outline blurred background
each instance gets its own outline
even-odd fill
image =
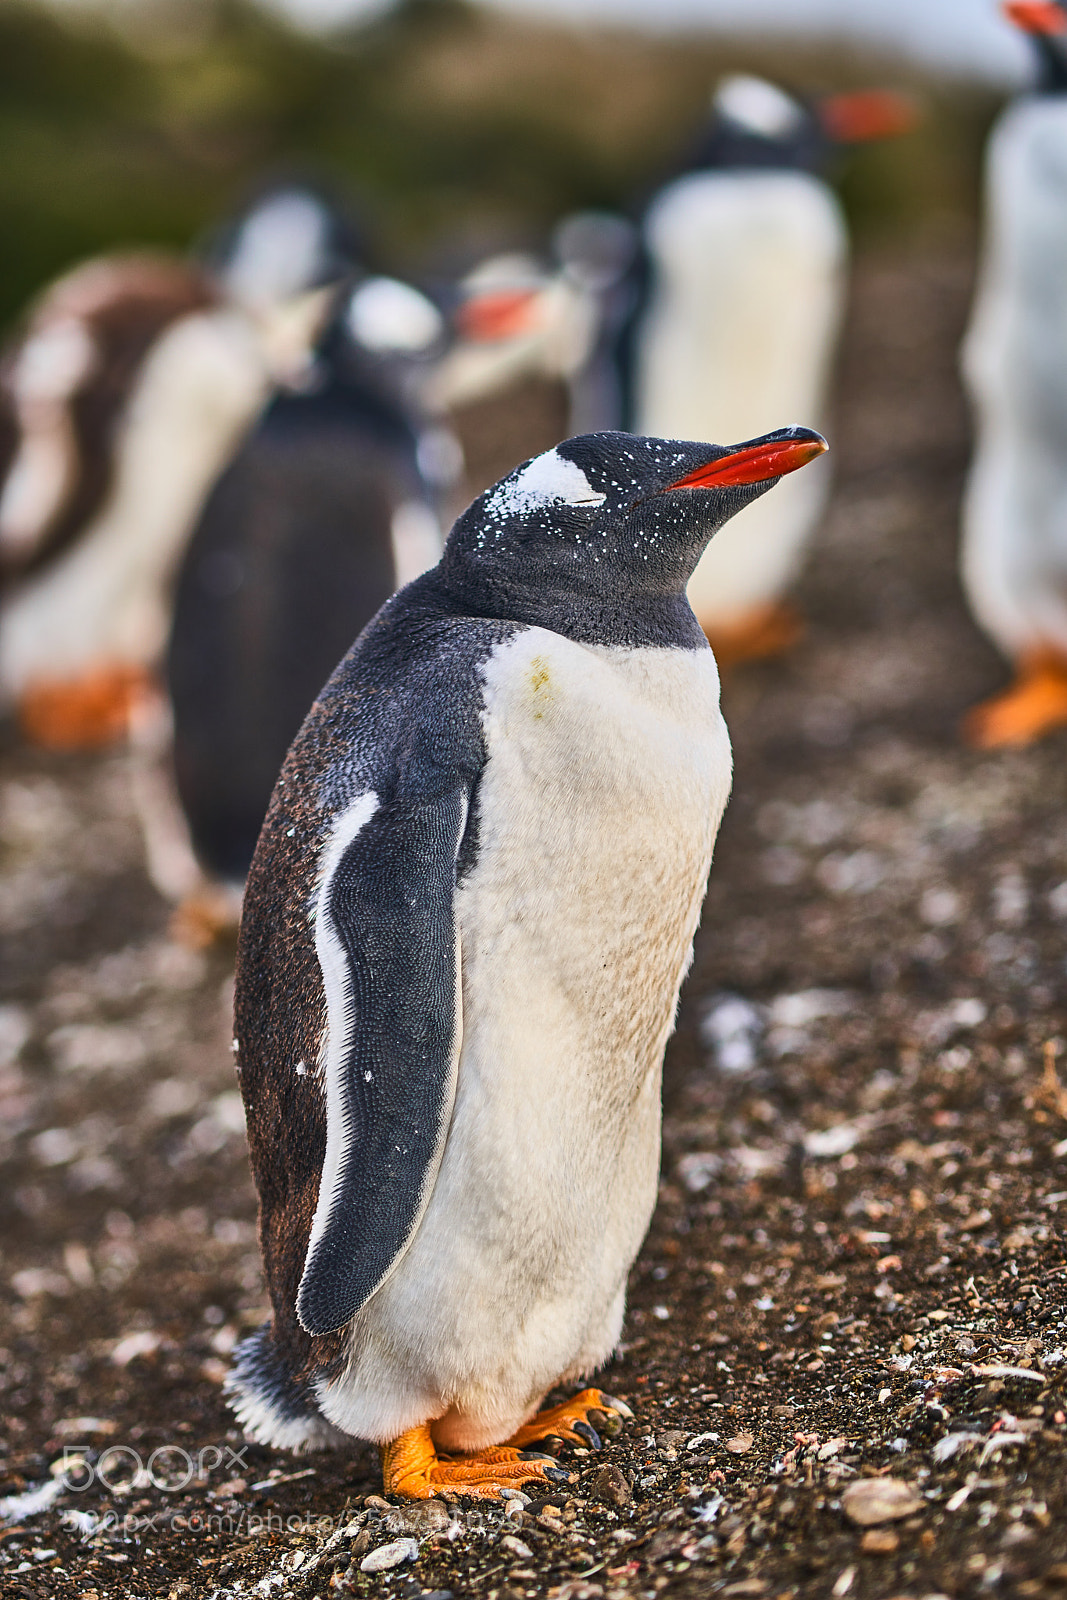
[[[668,167],[704,117],[710,83],[724,71],[752,69],[806,93],[884,78],[920,87],[928,115],[909,137],[858,149],[838,168],[837,180],[858,241],[876,233],[973,227],[982,139],[1004,89],[1027,73],[1026,42],[982,0],[947,0],[935,7],[875,0],[745,3],[735,0],[553,0],[552,5],[473,5],[464,0],[413,0],[371,5],[345,0],[102,0],[96,5],[5,0],[0,6],[0,238],[0,320],[8,324],[30,294],[68,264],[100,251],[134,243],[185,248],[266,175],[313,172],[360,196],[385,266],[395,271],[454,271],[492,249],[537,241],[553,219],[574,208],[627,206]]]

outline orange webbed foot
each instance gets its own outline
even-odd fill
[[[519,1450],[553,1437],[593,1449],[601,1448],[601,1434],[612,1436],[620,1430],[623,1420],[632,1420],[633,1413],[625,1403],[606,1394],[597,1388],[582,1390],[569,1401],[540,1413],[513,1435],[506,1444]]]
[[[500,1446],[463,1456],[451,1456],[437,1453],[427,1424],[408,1431],[381,1449],[384,1492],[415,1499],[433,1498],[443,1492],[470,1498],[500,1499],[502,1491],[537,1484],[547,1487],[568,1481],[568,1476],[549,1458],[538,1459],[525,1456],[516,1447]]]
[[[1067,726],[1067,659],[1056,653],[1043,651],[1020,661],[1015,682],[1004,692],[975,706],[963,720],[962,731],[965,741],[977,749],[1027,746],[1060,727]]]
[[[177,943],[194,950],[207,949],[217,942],[236,936],[240,920],[241,896],[239,891],[225,886],[206,886],[184,898],[172,915],[168,930],[171,938]]]
[[[805,627],[802,615],[795,607],[785,602],[776,602],[757,607],[730,623],[700,622],[712,648],[721,671],[745,661],[770,658],[786,653],[796,645],[804,635]]]
[[[24,736],[32,743],[57,751],[76,751],[102,749],[128,737],[131,714],[151,685],[149,674],[140,667],[117,665],[97,667],[76,680],[37,681],[25,691],[18,707],[18,719]]]

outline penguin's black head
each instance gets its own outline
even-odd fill
[[[721,80],[713,93],[708,122],[681,164],[685,171],[764,169],[824,173],[838,149],[893,137],[909,131],[918,119],[918,108],[911,96],[885,89],[847,90],[804,103],[783,91],[777,84],[746,74],[733,74]]]
[[[684,601],[684,589],[711,536],[730,518],[787,474],[826,451],[826,440],[810,429],[795,426],[731,447],[604,432],[575,437],[526,462],[474,501],[453,526],[440,567],[441,577],[451,592],[482,613],[551,625],[574,633],[559,620],[602,614],[606,604],[617,617],[665,602]]]
[[[1061,94],[1067,92],[1067,4],[1062,0],[1006,0],[1002,7],[1005,16],[1032,37],[1040,60],[1041,77],[1039,87],[1043,92]]]
[[[720,80],[713,93],[707,123],[683,164],[690,170],[787,169],[818,171],[825,165],[830,149],[817,118],[810,109],[771,82],[746,74],[734,74]]]

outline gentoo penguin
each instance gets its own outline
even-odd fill
[[[836,144],[902,131],[913,118],[904,98],[879,91],[833,97],[810,109],[762,79],[736,75],[721,82],[714,95],[711,121],[685,161],[685,170],[660,190],[645,211],[642,227],[645,286],[623,344],[628,406],[622,424],[639,433],[711,438],[764,431],[783,413],[824,418],[834,351],[843,312],[848,249],[845,221],[835,194],[820,174]],[[825,464],[784,484],[779,493],[751,507],[710,544],[689,585],[689,599],[722,664],[786,650],[801,634],[800,614],[784,599],[826,504],[830,480]]]
[[[963,370],[976,418],[976,448],[963,500],[961,566],[964,588],[975,618],[1016,669],[1009,689],[972,709],[963,726],[966,739],[981,747],[1026,743],[1067,722],[1067,6],[1046,1],[1005,5],[1005,13],[1032,36],[1042,61],[1039,87],[1007,108],[993,130],[987,158],[985,189],[985,238],[972,321],[963,346]]]
[[[8,365],[24,433],[0,498],[0,541],[7,578],[0,603],[0,708],[14,710],[30,738],[56,746],[90,745],[126,735],[130,714],[151,690],[166,634],[170,582],[205,495],[276,384],[306,365],[310,334],[323,319],[326,286],[349,268],[350,228],[318,195],[290,187],[254,205],[204,265],[137,257],[87,263],[47,294],[21,351]]]
[[[317,692],[351,642],[392,593],[438,561],[442,542],[434,507],[441,442],[424,428],[406,392],[411,365],[429,359],[444,334],[443,318],[428,299],[398,280],[372,278],[340,294],[300,382],[277,393],[209,494],[179,571],[166,660],[166,683],[172,715],[174,775],[196,862],[210,877],[237,889],[217,903],[237,903],[280,765]],[[158,886],[206,907],[218,900],[171,850],[162,861],[149,853]]]
[[[604,1362],[620,1334],[627,1274],[653,1211],[659,1160],[659,1077],[732,770],[714,657],[686,601],[685,586],[710,536],[771,484],[826,449],[819,434],[793,427],[732,448],[606,433],[575,437],[518,467],[457,519],[439,564],[389,601],[320,693],[282,769],[250,872],[238,950],[234,1048],[246,1111],[273,1320],[239,1348],[228,1390],[240,1422],[258,1441],[298,1450],[357,1436],[381,1444],[386,1492],[423,1498],[443,1489],[483,1497],[559,1470],[522,1452],[549,1432],[590,1443],[592,1413],[622,1409],[596,1389],[538,1417],[542,1396]]]
[[[73,553],[114,489],[118,454],[129,402],[148,352],[169,326],[212,305],[215,297],[202,271],[180,260],[150,255],[101,257],[82,264],[56,281],[32,308],[26,328],[0,363],[0,384],[10,432],[0,492],[0,701],[17,702],[26,731],[48,742],[67,743],[77,726],[92,741],[110,736],[136,672],[100,656],[71,684],[32,596],[49,595],[51,578],[79,559]]]
[[[95,410],[107,416],[106,436],[98,423],[93,448],[76,456],[94,466],[71,469],[78,431],[65,425],[96,392],[92,377],[101,350],[100,318],[65,316],[30,338],[15,371],[39,429],[28,429],[6,480],[0,510],[0,537],[19,564],[0,594],[0,708],[16,710],[29,737],[60,747],[99,743],[124,734],[130,709],[153,674],[166,636],[169,580],[207,488],[267,397],[273,378],[269,350],[244,311],[220,302],[199,271],[180,264],[174,275],[197,286],[177,310],[170,301],[150,327],[147,315],[137,324],[140,340],[126,339],[122,384],[114,378]],[[106,301],[115,276],[101,262],[83,270],[92,279],[98,268]],[[129,293],[115,295],[112,320],[124,328]]]

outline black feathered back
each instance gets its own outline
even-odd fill
[[[396,586],[390,523],[400,503],[427,497],[416,463],[416,435],[402,408],[372,379],[326,365],[326,382],[313,393],[277,395],[208,498],[178,580],[166,671],[174,718],[174,760],[178,792],[201,864],[217,876],[240,881],[246,873],[279,768],[304,716],[339,660]]]

